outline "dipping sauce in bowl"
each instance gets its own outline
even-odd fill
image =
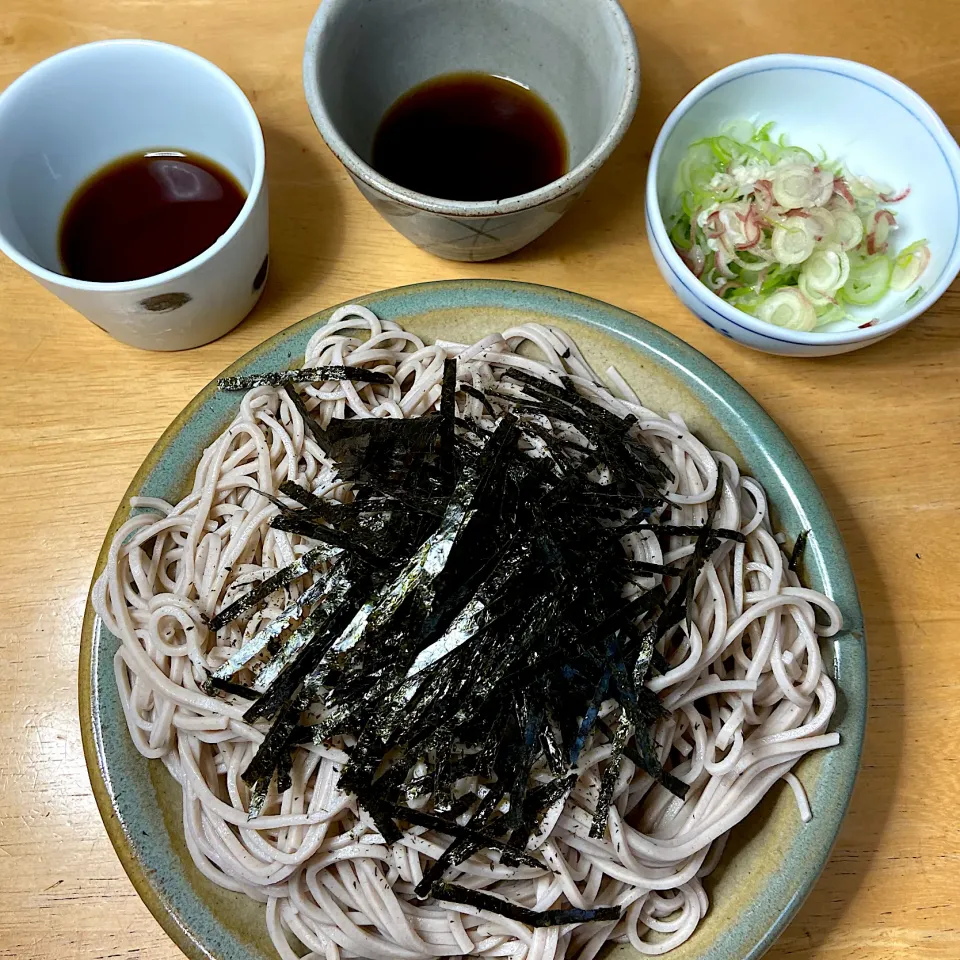
[[[440,75],[410,89],[387,110],[374,137],[371,165],[385,177],[410,190],[447,200],[480,201],[497,200],[532,192],[560,178],[568,169],[567,139],[556,113],[540,96],[519,82],[483,73],[467,72]]]
[[[174,150],[157,150],[125,155],[102,168],[80,185],[63,214],[59,238],[60,258],[67,275],[80,280],[99,282],[124,282],[155,276],[188,262],[214,244],[229,228],[245,204],[246,194],[231,174],[209,158]]]

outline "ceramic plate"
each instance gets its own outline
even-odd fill
[[[426,338],[442,337],[467,342],[527,320],[558,325],[573,335],[599,372],[614,363],[649,407],[665,412],[676,409],[710,446],[727,452],[764,485],[776,510],[775,521],[791,542],[802,529],[812,529],[803,574],[808,584],[832,597],[842,609],[846,630],[825,644],[825,659],[840,688],[839,706],[831,726],[842,734],[840,746],[807,758],[798,769],[815,813],[812,823],[801,825],[790,790],[781,784],[733,835],[719,869],[707,881],[712,908],[692,939],[670,955],[671,960],[743,960],[760,957],[793,916],[826,863],[854,786],[864,729],[867,673],[862,617],[854,581],[838,530],[810,474],[785,436],[752,398],[707,358],[660,328],[607,304],[550,288],[496,281],[463,281],[417,285],[374,294],[359,300],[383,318],[393,320]],[[160,763],[143,760],[129,739],[114,679],[113,658],[119,642],[104,629],[88,603],[83,629],[80,669],[80,705],[85,753],[92,784],[108,833],[135,888],[166,931],[192,960],[277,960],[266,931],[263,906],[212,885],[195,869],[182,839],[180,790]],[[239,400],[208,385],[179,415],[141,466],[113,520],[95,571],[100,574],[113,533],[127,517],[129,496],[154,496],[176,502],[189,488],[201,451],[231,422]],[[301,359],[309,337],[332,313],[333,307],[287,329],[238,360],[227,372],[234,375],[287,367]],[[609,953],[620,960],[637,956],[629,946],[618,946]]]

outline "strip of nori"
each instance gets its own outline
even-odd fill
[[[543,751],[551,771],[556,776],[562,775],[566,769],[566,759],[548,713],[547,722],[540,734]]]
[[[417,600],[416,617],[423,625],[443,622],[434,613],[434,582],[443,575],[452,552],[467,533],[476,510],[473,506],[483,495],[491,476],[507,446],[516,436],[516,430],[511,418],[504,418],[486,442],[478,460],[475,471],[461,478],[451,498],[444,518],[439,527],[417,552],[392,586],[385,588],[380,598],[369,601],[369,610],[360,612],[353,626],[354,635],[342,637],[334,651],[338,653],[355,646],[366,627],[361,618],[373,617],[372,625],[380,630],[398,612],[403,601],[409,593]],[[396,717],[396,709],[387,709],[375,729],[382,737],[389,736],[390,717]],[[410,686],[405,682],[406,693],[398,689],[391,696],[397,708],[409,699]],[[455,648],[456,643],[441,637],[435,646],[438,652],[447,645],[449,649]],[[378,615],[372,614],[377,604],[386,605]],[[412,668],[408,678],[411,682],[419,669]],[[423,665],[435,659],[427,655]]]
[[[273,775],[288,761],[295,730],[299,726],[301,715],[310,702],[302,693],[298,693],[286,703],[250,762],[242,774],[242,779],[249,785],[254,785],[265,778],[272,779]]]
[[[694,552],[688,559],[679,586],[664,605],[654,625],[654,637],[659,640],[671,629],[681,622],[686,614],[688,621],[688,630],[693,591],[703,565],[720,544],[720,540],[713,535],[718,531],[711,529],[709,523],[701,527],[693,527],[697,539]],[[658,653],[654,649],[653,656]]]
[[[440,433],[440,471],[446,491],[452,492],[455,484],[455,465],[454,461],[455,447],[456,398],[457,380],[457,360],[448,358],[445,362],[441,391],[439,414],[441,420]]]
[[[629,650],[633,661],[632,678],[635,687],[639,689],[645,685],[649,677],[655,654],[659,652],[656,647],[657,637],[657,631],[655,626],[642,631],[633,624],[629,624],[623,629],[629,642],[623,646]]]
[[[290,634],[279,651],[270,660],[257,675],[252,689],[259,694],[266,692],[279,676],[296,658],[303,648],[314,640],[329,618],[330,612],[325,604],[320,604],[304,619],[300,626]],[[325,583],[324,592],[328,589]]]
[[[659,536],[683,536],[700,537],[705,531],[704,526],[665,524],[652,523],[646,520],[635,524],[631,521],[626,521],[622,528],[618,528],[618,532],[622,534],[635,531],[648,530]],[[746,543],[746,536],[738,531],[725,528],[717,528],[706,531],[716,538],[730,540],[740,543]]]
[[[398,612],[412,592],[429,589],[429,583],[441,573],[456,542],[475,514],[465,502],[452,500],[441,527],[422,545],[395,579],[386,585],[363,605],[330,650],[333,656],[341,655],[359,644],[367,631],[382,630]]]
[[[641,439],[628,437],[627,432],[636,422],[636,417],[621,418],[580,394],[565,379],[565,387],[557,387],[542,379],[516,368],[508,368],[504,375],[524,384],[525,389],[531,390],[542,399],[549,398],[557,403],[568,405],[590,420],[600,430],[609,434],[611,439],[615,437],[623,444],[628,456],[635,457],[640,466],[662,485],[670,481],[672,472],[665,462]],[[569,412],[564,417],[572,420]]]
[[[466,383],[458,383],[457,390],[464,393],[480,402],[484,411],[493,419],[496,415],[495,410],[487,397],[482,391]]]
[[[281,569],[277,573],[255,585],[251,590],[222,610],[214,617],[207,621],[207,625],[210,630],[217,631],[249,611],[272,593],[286,586],[309,573],[323,562],[331,557],[331,551],[326,547],[318,547],[310,550],[293,563]]]
[[[614,751],[609,760],[601,778],[601,783],[593,819],[591,825],[590,838],[600,838],[605,835],[608,813],[614,789],[620,772],[625,744],[630,730],[630,724],[624,711],[618,722],[612,741]]]
[[[531,836],[538,830],[543,818],[552,806],[567,795],[576,786],[577,774],[569,774],[565,776],[558,775],[557,778],[528,792],[525,801],[521,822],[511,834],[511,849],[525,849]]]
[[[347,560],[342,560],[335,568],[327,584],[324,608],[330,614],[322,632],[317,633],[309,645],[305,655],[296,658],[286,666],[255,703],[245,713],[244,718],[249,722],[276,715],[286,701],[295,695],[309,675],[316,667],[342,628],[343,623],[350,615],[357,598],[362,594],[366,585],[366,579],[358,575]]]
[[[575,766],[587,739],[592,731],[597,719],[600,707],[607,694],[612,676],[612,669],[608,666],[601,675],[597,683],[594,693],[589,702],[580,723],[576,738],[570,748],[568,761],[571,766]]]
[[[540,424],[529,419],[520,418],[520,428],[523,434],[533,441],[539,440],[546,446],[552,456],[553,462],[562,477],[567,478],[572,471],[584,475],[589,472],[593,465],[592,460],[587,460],[587,452],[580,446],[569,441],[562,440],[556,437]]]
[[[566,421],[575,427],[587,440],[592,457],[612,468],[620,475],[630,477],[630,482],[639,486],[643,493],[663,504],[667,502],[665,497],[660,491],[661,475],[666,469],[655,453],[642,446],[637,446],[625,436],[626,421],[613,420],[619,425],[615,430],[606,422],[582,414],[573,408],[560,412],[547,401],[514,401],[520,411],[526,410],[541,416],[546,416],[552,421]]]
[[[631,560],[627,562],[627,568],[632,571],[643,574],[649,574],[667,576],[681,576],[684,572],[685,568],[681,567],[664,565],[645,561]]]
[[[300,415],[306,428],[322,451],[328,456],[332,456],[333,448],[331,442],[326,436],[324,430],[307,409],[305,403],[293,384],[285,384],[282,388]]]
[[[629,600],[620,604],[610,615],[583,635],[583,642],[595,642],[604,641],[625,625],[659,605],[666,599],[666,592],[663,585],[659,584],[645,593],[639,593]]]
[[[430,895],[433,886],[442,880],[446,870],[467,859],[482,848],[482,842],[458,837],[425,872],[414,890],[416,896],[422,898]],[[492,785],[468,824],[478,823],[481,832],[503,798],[505,792],[497,785]]]
[[[622,910],[617,906],[586,909],[576,908],[550,910],[539,912],[530,910],[491,894],[482,893],[462,886],[438,881],[431,888],[430,892],[437,900],[461,904],[487,911],[536,928],[602,921],[619,921]]]
[[[299,619],[307,608],[322,599],[327,590],[327,577],[323,577],[309,587],[289,606],[269,624],[258,632],[229,658],[210,678],[215,681],[226,681],[257,656],[292,626],[293,622]]]
[[[374,484],[367,485],[370,496],[352,503],[344,503],[319,496],[292,481],[282,481],[279,489],[279,493],[300,504],[311,518],[322,520],[332,525],[342,524],[356,520],[359,515],[380,513],[401,503],[406,509],[442,516],[443,506],[438,497],[435,503],[406,493],[403,497],[381,489]],[[290,512],[290,507],[280,501],[279,505],[285,512]],[[385,499],[395,503],[384,503]]]
[[[510,844],[486,833],[475,831],[449,820],[421,811],[398,805],[393,814],[394,819],[425,827],[459,839],[477,842],[481,847],[503,851],[509,849]],[[545,869],[545,865],[534,857],[517,850],[510,850],[510,854],[518,863],[539,869]]]
[[[245,391],[262,386],[279,386],[297,383],[315,383],[335,381],[347,381],[371,384],[391,385],[394,379],[387,374],[356,367],[334,366],[322,366],[310,368],[274,371],[243,376],[219,378],[217,382],[218,389],[222,391]]]
[[[634,687],[631,676],[620,660],[614,662],[614,682],[617,688],[619,701],[629,720],[634,725],[634,737],[639,753],[640,766],[658,782],[676,796],[683,799],[690,786],[665,770],[657,757],[655,746],[649,728],[664,712],[657,697],[646,687]]]
[[[502,603],[505,586],[511,577],[518,578],[524,569],[528,569],[528,555],[524,552],[519,556],[503,558],[499,568],[480,584],[476,592],[461,609],[442,636],[420,652],[406,673],[403,692],[405,701],[409,700],[416,686],[413,682],[420,674],[456,650],[468,641],[474,639],[497,619],[505,614]]]
[[[664,655],[654,646],[651,656],[651,664],[653,669],[658,673],[662,675],[667,673],[671,669],[671,665]]]
[[[802,560],[811,531],[809,529],[805,529],[798,535],[789,559],[788,569],[795,572]]]
[[[436,426],[431,417],[405,419],[390,417],[374,417],[370,416],[345,419],[331,419],[327,428],[329,435],[333,441],[337,442],[365,437],[375,437],[394,441],[411,443],[435,433]]]
[[[293,749],[288,749],[283,754],[275,772],[263,775],[250,786],[251,796],[248,808],[248,821],[256,818],[262,813],[268,798],[270,785],[276,775],[277,781],[277,791],[280,796],[292,786],[291,769],[293,761]]]
[[[642,770],[646,770],[646,761],[641,757],[639,752],[634,744],[628,741],[623,748],[623,755],[633,762],[635,766]],[[604,720],[598,720],[597,726],[602,729],[604,733],[610,740],[614,739],[616,732],[616,728],[612,726]]]
[[[247,687],[220,678],[212,674],[207,680],[205,686],[207,692],[212,693],[217,690],[250,700],[255,699],[256,694]]]
[[[268,492],[258,488],[254,488],[259,495],[281,510],[286,510],[290,508],[279,498]]]
[[[251,795],[248,807],[248,820],[253,820],[261,814],[268,798],[269,788],[273,778],[273,772],[256,780],[250,787]]]
[[[318,540],[331,546],[352,553],[369,565],[379,567],[384,566],[384,558],[377,555],[354,537],[350,536],[305,515],[305,511],[291,512],[276,516],[271,522],[271,527],[277,530],[291,533],[311,539]]]
[[[280,494],[298,503],[312,516],[333,523],[341,519],[345,513],[349,512],[348,506],[316,495],[293,481],[286,480],[281,483],[279,490]],[[286,510],[291,509],[285,505],[280,505]]]

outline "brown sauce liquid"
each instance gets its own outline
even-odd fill
[[[99,282],[123,282],[154,276],[186,263],[211,246],[231,226],[245,203],[245,192],[228,172],[208,158],[171,151],[153,151],[121,157],[96,173],[77,189],[63,216],[60,231],[60,256],[67,275],[76,279]]]
[[[436,77],[407,91],[385,114],[377,131],[372,149],[372,166],[384,176],[403,187],[441,199],[465,201],[494,201],[531,192],[561,177],[567,171],[567,143],[561,124],[548,103],[519,83],[482,73],[453,73]]]

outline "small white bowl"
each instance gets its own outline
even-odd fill
[[[715,330],[747,346],[778,355],[823,356],[853,351],[890,336],[928,309],[941,296],[960,271],[960,149],[935,111],[909,87],[874,68],[842,59],[780,54],[754,58],[734,64],[705,79],[680,102],[661,129],[651,157],[646,188],[647,232],[655,260],[668,285],[694,314]],[[718,133],[725,123],[743,119],[761,123],[776,121],[774,135],[785,134],[789,143],[815,151],[822,147],[831,160],[840,160],[850,171],[900,189],[910,186],[911,194],[897,205],[899,228],[893,236],[898,249],[920,238],[928,239],[933,259],[919,282],[926,293],[910,306],[904,304],[911,291],[891,292],[877,304],[850,312],[858,324],[878,319],[874,326],[827,332],[794,332],[758,320],[726,303],[691,273],[670,242],[664,220],[676,202],[675,180],[677,168],[691,142]]]

